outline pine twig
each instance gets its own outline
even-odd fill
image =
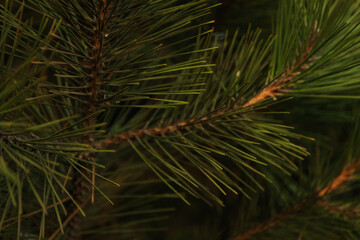
[[[105,28],[105,24],[109,8],[109,4],[107,0],[99,0],[94,2],[96,2],[99,8],[99,13],[95,22],[93,39],[90,66],[90,76],[88,79],[89,86],[87,90],[87,95],[86,100],[87,104],[85,110],[85,115],[89,116],[95,113],[97,109],[97,103],[99,92],[99,85],[103,79],[103,65],[104,61],[103,56]],[[74,184],[72,188],[75,199],[76,202],[83,203],[88,201],[88,184],[83,174],[77,173],[79,174],[74,174]],[[72,203],[73,213],[66,221],[69,226],[70,231],[69,232],[70,238],[82,239],[78,234],[79,221],[77,214],[79,209]],[[91,179],[92,183],[90,197],[92,203],[94,203],[95,187],[94,189],[95,181],[95,166],[93,166]],[[95,143],[94,134],[90,134],[81,141],[94,147]],[[92,126],[96,123],[96,118],[92,117],[83,123],[85,128]],[[85,157],[91,161],[95,161],[95,154],[83,154],[79,157]]]
[[[60,191],[63,193],[68,181],[70,175],[73,169],[72,165],[71,165],[68,170],[67,175],[66,173],[66,177],[63,184],[63,189]]]
[[[229,109],[224,109],[219,111],[212,114],[207,115],[197,119],[194,118],[187,121],[183,121],[175,124],[164,127],[159,127],[144,129],[133,131],[129,131],[122,133],[116,135],[103,140],[97,143],[97,147],[104,148],[109,146],[118,144],[124,141],[138,137],[143,137],[146,135],[155,136],[169,133],[170,132],[175,132],[185,128],[189,128],[197,124],[201,124],[202,122],[212,118],[221,116],[227,113]],[[240,106],[234,105],[235,109],[239,108],[245,108],[256,104],[266,99],[273,98],[278,95],[281,95],[280,90],[283,88],[285,84],[290,82],[298,75],[303,71],[309,68],[309,63],[312,59],[311,58],[307,59],[314,45],[314,41],[315,40],[311,39],[304,54],[299,60],[297,64],[301,64],[297,67],[293,66],[294,67],[289,69],[278,78],[247,102]]]
[[[70,200],[70,198],[68,197],[46,207],[46,210],[48,210],[66,202]],[[20,216],[22,219],[30,217],[39,213],[42,213],[43,211],[42,207],[41,209],[25,214],[24,214]],[[18,219],[18,217],[14,217],[3,221],[5,222],[3,223],[7,223],[15,220],[16,222]],[[2,228],[4,229],[7,227],[5,226]]]
[[[319,197],[323,197],[328,194],[334,191],[339,187],[352,178],[354,173],[360,166],[360,160],[354,163],[354,164],[343,169],[339,175],[326,187],[320,191],[318,195]]]
[[[21,4],[21,8],[20,13],[18,25],[16,30],[15,39],[17,38],[20,30],[20,27],[22,19],[24,8],[25,4],[25,0],[23,0]]]
[[[328,185],[318,192],[316,198],[313,197],[308,199],[304,202],[296,205],[285,213],[279,214],[273,218],[265,222],[260,224],[256,227],[248,230],[232,239],[233,240],[244,240],[249,239],[255,235],[268,230],[276,226],[281,223],[285,220],[291,217],[310,203],[315,202],[321,206],[324,206],[323,201],[319,201],[332,192],[336,190],[341,186],[352,179],[354,175],[354,172],[360,168],[360,159],[353,164],[349,166],[344,168],[338,176],[334,178],[334,180]]]
[[[81,211],[77,208],[72,212],[62,224],[63,228],[67,226],[79,213]],[[61,230],[60,226],[49,238],[49,240],[53,240],[59,234]],[[84,208],[90,200],[90,198],[89,198],[84,202],[82,203],[81,208]]]
[[[243,105],[234,105],[235,109],[240,108],[245,108],[256,104],[264,100],[271,98],[276,98],[274,97],[282,94],[280,92],[284,86],[284,85],[290,82],[298,75],[303,71],[309,68],[310,63],[313,59],[308,56],[312,50],[314,46],[317,35],[319,31],[316,20],[309,40],[309,41],[304,53],[292,67],[287,69],[286,71],[275,80],[273,81],[259,93]],[[103,148],[113,145],[115,145],[133,138],[139,137],[143,137],[146,135],[160,135],[178,131],[184,128],[188,128],[214,117],[218,117],[227,113],[228,109],[223,109],[219,111],[212,114],[207,114],[207,115],[197,119],[194,118],[187,121],[183,121],[175,124],[164,127],[158,127],[124,132],[108,138],[101,141],[96,144],[98,147]]]
[[[320,201],[319,200],[318,205],[330,212],[334,212],[347,215],[350,217],[359,217],[360,215],[360,208],[348,206],[340,205],[341,206],[336,206],[332,205],[325,201]]]
[[[293,207],[286,212],[285,213],[276,215],[276,216],[268,221],[264,222],[260,224],[256,227],[249,230],[231,239],[232,240],[245,240],[250,238],[262,232],[264,232],[270,229],[271,228],[276,226],[285,220],[289,218],[295,214],[297,212],[310,203],[314,199],[308,199],[307,201],[298,204]]]
[[[133,131],[129,131],[121,133],[98,142],[96,146],[100,148],[105,148],[109,146],[118,144],[124,141],[138,137],[144,137],[145,135],[152,136],[156,136],[169,133],[178,131],[185,128],[188,128],[201,123],[212,118],[221,116],[227,113],[227,109],[224,109],[210,115],[202,117],[198,119],[193,118],[187,121],[183,121],[175,124],[164,127],[159,127],[144,129]],[[249,101],[238,108],[245,108],[270,98],[273,98],[278,95],[281,95],[280,90],[284,85],[292,80],[304,70],[309,67],[308,63],[304,63],[293,72],[288,71],[279,77],[279,79],[272,84],[265,88],[258,94]]]

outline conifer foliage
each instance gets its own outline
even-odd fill
[[[325,239],[360,239],[358,187],[357,175],[360,167],[358,146],[360,117],[357,109],[348,101],[358,99],[360,84],[360,2],[353,0],[281,0],[273,35],[263,40],[260,30],[249,30],[243,37],[236,33],[221,40],[213,34],[212,23],[207,17],[215,6],[208,0],[181,1],[171,0],[4,0],[0,7],[0,235],[4,239],[161,239],[161,232],[177,231],[168,228],[168,216],[179,214],[174,208],[180,200],[189,206],[195,201],[222,209],[222,223],[216,219],[202,224],[204,235],[193,234],[190,239]],[[302,111],[319,116],[311,122],[320,129],[309,128],[304,117],[289,117],[289,112],[296,114]],[[351,126],[340,138],[341,132],[334,130],[330,135],[328,129],[341,126]]]

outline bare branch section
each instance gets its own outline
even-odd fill
[[[244,240],[249,239],[255,235],[266,231],[276,226],[281,223],[285,220],[294,216],[299,211],[309,204],[315,202],[326,209],[330,210],[330,208],[333,210],[334,207],[330,207],[321,200],[329,194],[335,191],[341,186],[352,179],[355,175],[355,171],[360,168],[360,159],[353,164],[349,166],[344,168],[341,172],[329,185],[325,187],[317,194],[316,198],[313,197],[308,199],[304,202],[296,205],[285,213],[279,214],[272,219],[260,224],[256,227],[245,232],[230,240]],[[335,210],[340,210],[339,208]]]
[[[234,110],[248,107],[256,104],[264,100],[277,96],[281,95],[281,91],[287,83],[291,82],[295,77],[308,68],[312,60],[309,55],[314,46],[315,38],[317,31],[317,24],[315,24],[313,33],[311,37],[304,53],[293,66],[287,69],[283,74],[273,81],[259,93],[243,105],[234,105],[235,109],[229,109]],[[212,118],[221,116],[227,113],[229,110],[227,108],[211,114],[208,114],[202,118],[194,119],[194,118],[187,121],[179,122],[175,124],[163,127],[159,127],[129,131],[112,136],[97,143],[97,147],[104,148],[109,147],[107,146],[115,145],[127,140],[138,137],[143,137],[147,135],[151,136],[158,135],[167,134],[172,132],[176,132],[182,129],[186,128],[190,128],[194,126]]]

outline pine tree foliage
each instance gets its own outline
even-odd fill
[[[357,99],[360,83],[359,61],[360,57],[360,8],[358,1],[314,0],[280,1],[274,35],[262,40],[260,30],[250,30],[241,38],[236,31],[233,37],[216,38],[206,17],[215,6],[204,0],[188,1],[166,0],[79,0],[69,1],[47,0],[7,0],[0,6],[0,80],[0,236],[4,239],[142,239],[159,238],[158,232],[169,231],[165,222],[175,209],[171,203],[180,199],[190,205],[196,198],[212,206],[222,206],[229,218],[226,229],[215,220],[203,226],[207,235],[191,236],[195,239],[359,239],[357,179],[360,163],[357,149],[360,118],[356,106],[352,111],[353,117],[341,111],[331,113],[351,120],[352,126],[345,142],[336,147],[320,133],[314,133],[305,125],[303,133],[291,126],[301,126],[301,119],[289,118],[289,111],[309,110],[318,114],[328,114],[322,109],[325,103],[349,109],[348,99]],[[323,116],[320,120],[331,126],[332,119]],[[35,17],[24,14],[31,11]],[[329,154],[338,151],[342,154]]]

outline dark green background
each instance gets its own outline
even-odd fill
[[[278,0],[223,0],[221,6],[214,9],[215,27],[215,31],[219,31],[222,32],[228,30],[232,33],[237,27],[243,34],[247,29],[250,23],[253,29],[254,28],[258,27],[263,29],[263,35],[266,36],[272,33],[272,24],[275,19],[277,10]],[[214,3],[218,3],[220,1],[214,1]]]

